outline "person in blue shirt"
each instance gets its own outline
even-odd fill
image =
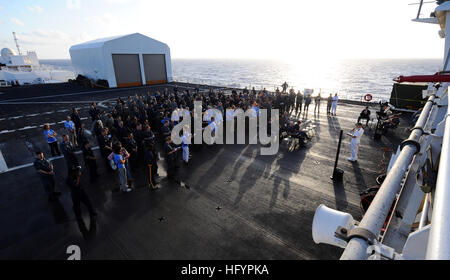
[[[125,193],[130,191],[132,190],[127,184],[127,170],[125,165],[126,161],[127,158],[124,158],[121,154],[121,146],[117,145],[116,144],[113,150],[113,160],[116,164],[119,177],[121,191]]]
[[[51,129],[49,124],[45,124],[44,127],[44,134],[47,140],[47,142],[50,147],[52,156],[61,156],[61,152],[59,150],[57,140],[56,138],[57,134],[54,130]]]
[[[67,116],[66,120],[64,123],[64,125],[68,135],[69,135],[70,142],[75,146],[79,145],[77,143],[75,125],[73,121],[72,121],[70,116]]]

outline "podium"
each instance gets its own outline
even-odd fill
[[[340,151],[343,133],[343,130],[341,130],[338,144],[338,148],[337,150],[335,163],[332,176],[330,176],[330,180],[331,179],[335,182],[342,182],[343,180],[344,171],[341,169],[336,167],[338,163]]]

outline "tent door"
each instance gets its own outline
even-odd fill
[[[145,72],[146,84],[160,84],[167,83],[167,76],[166,69],[165,54],[143,54],[143,60],[144,68]]]
[[[121,87],[140,86],[142,85],[141,71],[140,67],[139,56],[138,54],[112,54],[115,75],[116,79],[117,87]]]

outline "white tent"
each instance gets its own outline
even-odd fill
[[[159,84],[173,81],[172,75],[170,51],[169,47],[163,43],[138,33],[99,39],[72,46],[69,50],[73,67],[74,67],[76,75],[80,74],[92,79],[103,79],[108,81],[110,87],[119,87],[136,86],[148,84]]]

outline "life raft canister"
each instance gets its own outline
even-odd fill
[[[365,95],[364,96],[364,100],[368,102],[372,100],[372,95],[371,94],[367,94]]]

